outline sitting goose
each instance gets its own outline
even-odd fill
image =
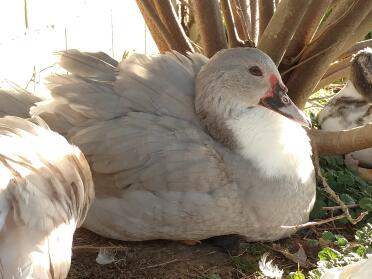
[[[323,130],[335,131],[349,129],[361,126],[372,121],[372,48],[367,48],[357,53],[353,58],[351,62],[350,74],[350,78],[345,87],[337,93],[319,114],[319,123]],[[372,168],[372,148],[369,148],[350,153],[352,157],[360,162],[361,165],[367,167]]]
[[[249,240],[272,240],[286,237],[295,231],[294,226],[307,221],[315,199],[315,180],[308,135],[300,124],[308,125],[308,121],[287,96],[286,89],[275,65],[269,57],[258,49],[248,48],[221,50],[210,60],[199,54],[190,54],[188,58],[175,52],[153,57],[134,55],[118,64],[105,54],[82,53],[72,50],[61,53],[60,64],[72,74],[50,77],[52,99],[37,104],[30,112],[45,118],[48,124],[54,129],[65,134],[69,140],[81,148],[91,166],[96,189],[96,198],[88,214],[85,227],[103,236],[117,239],[135,241],[154,239],[189,240],[199,240],[221,235],[238,234]]]
[[[76,227],[81,225],[87,213],[90,204],[93,200],[94,192],[91,174],[88,164],[80,150],[76,147],[72,146],[61,136],[49,130],[45,123],[39,118],[27,120],[21,118],[8,116],[0,119],[0,278],[5,279],[37,278],[39,279],[66,278],[70,266],[72,239]],[[0,98],[3,102],[5,94],[1,94]]]

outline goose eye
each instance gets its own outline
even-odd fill
[[[263,74],[261,70],[258,66],[251,66],[253,67],[249,68],[249,71],[252,75],[257,76],[262,76]]]

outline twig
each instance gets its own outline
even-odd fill
[[[156,13],[149,0],[137,0],[137,4],[143,5],[144,11],[148,17],[157,28],[157,30],[162,36],[168,46],[169,49],[172,49],[176,44],[176,42],[172,35],[168,30],[159,17]]]
[[[351,216],[348,210],[348,208],[345,204],[333,190],[329,185],[325,178],[324,177],[321,173],[320,169],[318,151],[317,152],[317,147],[313,141],[312,142],[313,158],[314,166],[316,174],[320,180],[322,185],[324,189],[331,197],[337,204],[339,204],[345,216],[341,217],[342,215],[334,217],[333,218],[339,217],[339,219],[345,217],[349,220],[350,223],[354,225],[361,221],[368,213],[369,212],[363,212],[355,219]]]
[[[334,206],[330,207],[322,207],[323,210],[335,210],[342,209],[342,206]],[[344,205],[348,208],[355,208],[360,206],[357,204],[347,204],[349,205]]]
[[[331,44],[331,45],[324,49],[305,59],[301,61],[297,64],[289,68],[281,73],[282,76],[290,72],[300,66],[315,58],[329,50],[332,46],[333,48],[333,44]]]
[[[177,16],[171,3],[170,0],[155,0],[153,2],[162,22],[168,30],[170,34],[172,34],[176,44],[172,46],[172,50],[173,49],[185,55],[187,52],[195,52],[190,42],[190,40],[186,35],[181,25],[177,19]]]
[[[243,40],[247,40],[251,42],[252,43],[252,47],[254,47],[254,43],[251,39],[250,35],[247,29],[247,15],[246,10],[243,14],[243,8],[240,1],[238,0],[231,0],[232,11],[233,13],[233,17],[235,20],[236,24],[236,28],[239,35]],[[247,4],[246,2],[245,5]],[[245,9],[247,8],[246,6]]]
[[[100,250],[103,249],[117,250],[120,251],[127,250],[128,248],[129,247],[119,246],[95,246],[87,245],[83,245],[81,246],[73,246],[72,248],[73,252],[75,250],[89,250],[95,252]]]
[[[312,221],[302,224],[291,226],[281,226],[282,228],[291,229],[301,229],[305,228],[319,225],[335,221],[336,220],[341,219],[346,217],[346,214],[342,214],[334,217],[329,217],[331,218],[324,219],[317,221]]]
[[[157,264],[151,265],[144,267],[140,268],[141,270],[146,269],[154,268],[163,266],[173,263],[183,261],[188,261],[191,259],[175,259],[165,262]]]
[[[236,47],[253,46],[253,44],[249,41],[244,42],[244,41],[240,39],[236,29],[235,26],[232,9],[231,4],[229,0],[221,0],[221,5],[226,24],[226,26],[228,37],[228,43],[230,48]]]
[[[290,253],[287,249],[283,249],[280,245],[273,244],[273,246],[267,246],[272,250],[281,254],[288,259],[300,265],[301,267],[306,268],[312,268],[317,266],[311,263],[306,260],[303,260],[298,257],[295,255]]]

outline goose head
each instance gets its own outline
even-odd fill
[[[350,80],[353,84],[359,94],[363,96],[368,102],[372,103],[372,48],[365,48],[356,54],[351,61]]]
[[[282,80],[276,66],[268,55],[257,49],[253,48],[234,48],[220,51],[204,66],[196,78],[195,89],[195,104],[196,112],[202,122],[213,137],[226,145],[231,145],[233,142],[223,135],[227,128],[225,124],[229,119],[239,117],[248,110],[257,107],[263,107],[280,114],[282,116],[297,122],[305,126],[310,127],[310,122],[306,117],[296,106],[287,95],[287,89]]]

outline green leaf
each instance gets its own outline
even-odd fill
[[[198,278],[200,279],[222,279],[220,275],[216,274],[207,274],[209,275],[205,275],[201,277]]]
[[[358,247],[355,252],[361,257],[365,257],[365,256],[367,252],[367,251],[366,247],[365,247],[361,245],[361,246]]]
[[[308,239],[307,242],[308,246],[311,247],[318,247],[319,245],[319,241],[315,239]]]
[[[343,193],[340,197],[342,201],[346,204],[354,204],[356,203],[354,199],[348,194]]]
[[[370,211],[372,211],[372,199],[367,197],[365,197],[360,200],[359,201],[359,206],[363,209]]]
[[[352,186],[354,184],[354,180],[353,176],[344,172],[340,172],[337,178],[337,182],[343,184],[345,186]]]
[[[292,272],[285,278],[288,279],[305,279],[305,275],[300,271],[295,271],[297,272]]]
[[[336,259],[340,257],[340,253],[332,248],[326,247],[327,248],[323,248],[318,254],[318,256],[319,260],[323,261],[327,261]]]
[[[344,246],[348,244],[348,241],[344,236],[340,235],[335,235],[336,239],[336,242],[335,243],[339,246]]]
[[[331,232],[327,231],[324,231],[322,234],[322,238],[327,241],[331,242],[335,240],[336,239],[335,235]]]

